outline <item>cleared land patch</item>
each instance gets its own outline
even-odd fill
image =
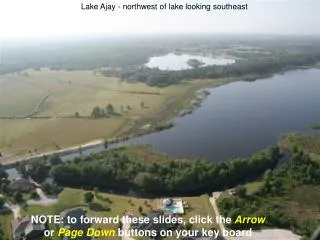
[[[27,70],[22,72],[0,76],[0,117],[13,117],[27,115],[34,112],[38,105],[42,101],[34,117],[39,119],[0,119],[0,151],[7,157],[50,150],[72,146],[102,138],[111,138],[117,135],[133,133],[145,123],[161,121],[168,117],[178,114],[187,99],[191,99],[193,91],[209,85],[220,85],[233,80],[224,79],[193,81],[163,88],[152,87],[142,83],[128,83],[116,78],[103,76],[94,71],[53,71],[44,68],[39,71],[33,70]],[[112,104],[117,114],[108,118],[92,119],[91,112],[95,106],[105,109],[108,104]],[[79,117],[74,117],[77,112]]]
[[[33,85],[31,85],[21,80],[23,77],[0,77],[0,117],[8,117],[21,116],[26,115],[32,112],[35,108],[37,104],[42,98],[48,94],[47,92]]]

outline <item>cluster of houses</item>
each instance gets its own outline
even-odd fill
[[[32,223],[30,217],[22,217],[24,218],[17,217],[19,218],[14,218],[11,223],[12,237],[13,240],[38,240],[43,239],[43,233],[45,229],[46,228],[44,224],[40,224]],[[8,190],[14,192],[30,192],[34,190],[38,187],[39,187],[36,183],[31,181],[31,180],[24,178],[20,178],[12,180],[8,186]]]

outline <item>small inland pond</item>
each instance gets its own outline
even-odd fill
[[[158,68],[161,70],[177,70],[190,69],[196,66],[200,67],[212,65],[225,65],[234,63],[236,61],[233,59],[229,59],[220,57],[206,56],[198,55],[180,54],[180,55],[172,53],[167,54],[162,56],[158,56],[150,58],[148,62],[145,65],[150,68]]]

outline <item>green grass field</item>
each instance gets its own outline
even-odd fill
[[[143,199],[133,198],[117,195],[101,193],[98,194],[103,198],[102,199],[94,198],[94,203],[101,205],[101,206],[110,208],[110,211],[93,211],[88,208],[88,204],[83,201],[84,197],[85,190],[66,188],[59,194],[58,202],[54,205],[50,206],[27,206],[21,211],[21,215],[24,216],[39,214],[59,214],[63,211],[77,207],[84,207],[87,211],[87,216],[94,216],[98,217],[123,215],[125,211],[127,211],[140,216],[139,210],[139,206],[142,206],[143,211],[147,212],[153,208],[156,208],[157,204],[156,200]],[[92,227],[98,228],[105,229],[107,225],[103,224],[97,224]],[[108,225],[108,229],[115,229],[118,227],[114,225]],[[107,201],[103,199],[109,199]],[[51,227],[55,227],[52,224]]]
[[[110,211],[94,211],[89,209],[87,204],[84,203],[83,196],[86,191],[78,189],[65,188],[59,195],[59,200],[55,205],[49,206],[27,206],[21,211],[21,215],[24,216],[39,214],[60,214],[62,211],[76,207],[85,207],[87,211],[88,216],[104,217],[109,216],[121,216],[126,212],[131,212],[136,216],[140,216],[139,207],[142,207],[142,213],[146,214],[153,210],[159,209],[160,205],[159,199],[144,199],[111,194],[103,193],[98,193],[99,198],[95,197],[93,202],[101,206],[110,208]],[[196,215],[207,216],[207,215],[215,217],[212,207],[209,201],[209,198],[206,194],[199,197],[183,197],[182,200],[187,201],[189,207],[186,211],[184,217],[186,221],[191,217]],[[192,227],[196,229],[204,227],[205,228],[217,227],[218,226],[207,224],[197,224]],[[93,227],[104,229],[106,228],[106,224],[97,224]],[[108,229],[115,229],[119,226],[113,225],[108,225]]]
[[[10,212],[6,212],[8,213],[1,213],[0,216],[0,225],[2,229],[4,236],[3,234],[3,239],[11,239],[11,221],[13,218],[13,214]]]
[[[105,77],[92,71],[52,71],[46,68],[40,71],[31,70],[0,76],[0,117],[11,117],[24,116],[34,112],[41,101],[45,96],[49,96],[38,108],[38,117],[51,117],[47,119],[0,119],[0,151],[7,156],[21,155],[29,152],[54,150],[75,145],[103,138],[110,138],[123,133],[133,133],[138,127],[147,122],[154,122],[177,114],[187,99],[191,99],[193,91],[208,85],[220,85],[232,80],[225,79],[193,81],[163,88],[151,87],[141,83],[127,83],[115,78]],[[92,109],[96,106],[104,108],[110,103],[115,107],[115,111],[121,115],[102,119],[89,119]],[[77,111],[82,118],[72,118]],[[141,107],[141,100],[145,103],[146,107]],[[129,105],[131,110],[125,109]],[[125,110],[120,110],[122,105]]]
[[[33,111],[38,101],[48,93],[42,89],[38,88],[37,86],[31,85],[22,80],[25,77],[19,76],[0,76],[0,117],[4,117],[8,116],[8,117],[25,115]]]
[[[185,221],[188,221],[189,218],[194,216],[199,215],[202,217],[210,216],[213,217],[214,224],[195,224],[193,225],[193,229],[202,229],[200,228],[211,229],[213,226],[215,229],[219,229],[219,225],[215,223],[215,214],[213,210],[213,208],[209,200],[209,196],[207,195],[203,195],[199,197],[183,197],[182,200],[187,201],[188,205],[189,205],[189,209],[186,209],[186,211],[184,217]]]

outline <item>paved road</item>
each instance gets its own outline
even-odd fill
[[[33,199],[26,201],[26,203],[24,204],[31,205],[37,205],[48,206],[57,203],[58,199],[55,197],[49,197],[45,195],[45,194],[39,186],[36,190],[39,196],[39,199],[35,200]],[[18,218],[21,217],[20,211],[21,207],[19,204],[10,205],[6,203],[4,206],[8,209],[9,209],[13,212],[14,218]],[[30,181],[37,185],[38,186],[40,185],[31,179],[30,179]]]
[[[20,212],[20,205],[16,204],[14,205],[10,205],[6,203],[5,206],[6,207],[12,211],[13,212],[14,218],[18,218],[21,217]]]
[[[18,162],[27,161],[37,158],[40,158],[44,156],[50,156],[54,154],[57,154],[61,156],[59,157],[63,157],[68,155],[72,155],[73,153],[77,153],[79,152],[79,148],[82,148],[83,151],[90,149],[92,149],[98,146],[102,146],[104,144],[104,140],[100,139],[96,139],[98,140],[93,140],[89,142],[75,146],[62,149],[58,150],[54,150],[46,152],[39,153],[32,155],[29,154],[20,156],[13,156],[3,157],[1,158],[3,166],[12,165]]]
[[[219,212],[219,210],[217,206],[216,201],[219,197],[221,193],[222,192],[213,192],[212,195],[213,196],[209,198],[211,204],[213,208],[214,212],[216,216],[221,216]],[[217,223],[219,224],[220,232],[221,234],[225,229],[225,227],[223,223]],[[226,236],[225,238],[228,240],[228,239]]]
[[[265,229],[267,230],[255,231],[252,232],[252,236],[244,237],[240,237],[234,238],[232,239],[241,240],[300,240],[301,238],[301,236],[299,236],[293,233],[289,230],[279,229]]]
[[[36,188],[36,190],[39,196],[39,199],[35,200],[33,199],[26,202],[29,205],[42,205],[46,206],[55,204],[59,200],[55,197],[50,197],[46,196],[44,192],[43,192],[41,188]]]

